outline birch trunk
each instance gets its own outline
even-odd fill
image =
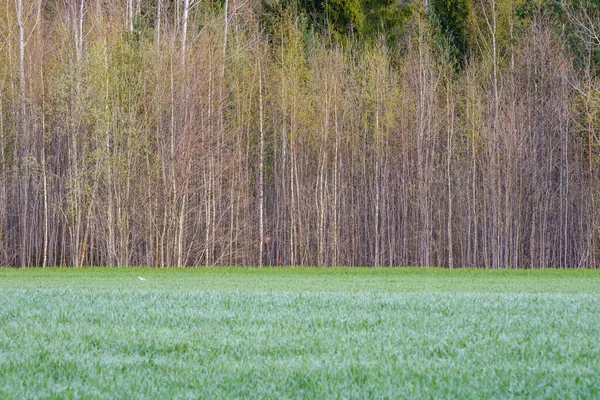
[[[258,60],[259,86],[258,88],[259,92],[259,133],[260,137],[259,162],[259,261],[258,265],[263,266],[263,250],[265,245],[264,230],[264,151],[264,128],[263,105],[263,97],[262,92],[263,78],[260,58]]]

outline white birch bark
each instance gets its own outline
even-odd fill
[[[258,265],[263,266],[263,251],[265,243],[264,232],[264,121],[263,110],[262,79],[263,81],[261,63],[259,57],[258,61],[259,83],[259,132],[260,136],[259,175],[259,261]]]

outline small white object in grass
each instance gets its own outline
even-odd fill
[[[142,277],[137,277],[137,280],[140,281],[146,281],[148,280]]]

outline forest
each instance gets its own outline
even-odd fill
[[[420,266],[503,268],[598,268],[600,260],[600,0],[36,0],[5,0],[0,10],[0,266],[197,266],[201,265]]]

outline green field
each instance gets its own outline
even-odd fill
[[[0,398],[10,398],[389,398],[600,398],[600,271],[578,270],[486,270],[303,268],[99,269],[0,269]]]

